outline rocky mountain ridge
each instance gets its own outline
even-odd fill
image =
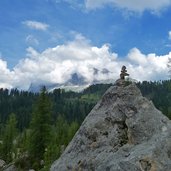
[[[112,79],[100,80],[95,79],[96,77],[96,72],[98,73],[100,71],[96,69],[97,70],[93,69],[95,70],[94,75],[94,80],[90,81],[89,81],[83,76],[76,73],[74,73],[72,74],[70,79],[63,83],[52,83],[39,81],[38,83],[37,81],[32,83],[31,83],[28,89],[28,91],[36,93],[40,91],[43,86],[46,86],[47,90],[51,92],[52,91],[55,89],[61,88],[62,89],[69,90],[77,92],[83,91],[86,88],[90,86],[90,85],[103,83],[104,84],[111,83],[115,80]],[[110,72],[106,69],[103,69],[101,72],[105,75],[106,75]]]
[[[50,171],[66,171],[68,170],[75,171],[79,170],[84,171],[171,171],[171,121],[158,110],[155,107],[152,102],[143,97],[140,91],[134,83],[128,84],[123,80],[117,80],[113,86],[109,88],[102,98],[93,109],[86,118],[78,131],[60,158],[52,164]]]

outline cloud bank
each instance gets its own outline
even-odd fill
[[[71,78],[72,74],[76,73],[80,76],[85,77],[86,81],[91,84],[94,80],[101,81],[112,79],[113,81],[119,78],[120,70],[122,65],[126,65],[130,77],[140,81],[147,80],[153,80],[168,79],[168,71],[167,66],[168,58],[171,57],[171,51],[168,55],[158,56],[154,53],[145,55],[139,49],[135,48],[131,49],[128,54],[125,58],[121,58],[115,53],[110,51],[110,45],[105,44],[100,47],[92,46],[89,40],[82,36],[83,35],[78,34],[73,41],[68,42],[64,44],[59,45],[53,48],[49,48],[40,53],[31,47],[27,48],[27,55],[24,59],[20,60],[18,64],[11,71],[8,69],[6,61],[0,59],[0,87],[7,88],[16,88],[27,90],[31,83],[39,84],[42,83],[65,83]],[[109,72],[107,74],[103,71],[107,70]],[[95,70],[99,71],[95,75]]]
[[[100,8],[106,5],[111,5],[115,7],[123,8],[129,10],[129,11],[142,12],[146,10],[154,11],[157,12],[161,10],[166,7],[170,6],[171,4],[171,0],[145,0],[141,1],[133,0],[85,0],[85,4],[87,9],[93,9]]]

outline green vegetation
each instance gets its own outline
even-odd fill
[[[38,99],[38,101],[33,111],[33,114],[30,127],[30,133],[29,152],[29,156],[31,157],[32,161],[34,167],[33,168],[37,170],[38,169],[41,167],[41,161],[45,159],[44,158],[45,149],[47,149],[48,145],[51,140],[51,106],[52,106],[50,101],[48,97],[46,95],[46,91],[45,86],[41,91],[40,96]]]
[[[157,108],[163,112],[163,114],[164,114],[171,119],[171,80],[164,80],[166,81],[150,82],[145,81],[141,83],[138,83],[137,85],[140,89],[143,95],[149,99],[153,101],[153,102],[156,107]]]
[[[11,114],[8,119],[4,129],[4,132],[2,138],[1,153],[2,157],[5,161],[9,162],[16,158],[16,153],[15,142],[16,140],[15,139],[17,134],[16,121],[17,123],[16,118],[14,114]]]
[[[4,160],[8,163],[14,162],[18,169],[22,171],[34,168],[35,170],[48,171],[52,162],[58,158],[71,140],[75,133],[86,116],[104,93],[112,84],[100,84],[98,85],[93,85],[82,92],[78,93],[72,92],[66,92],[61,89],[57,89],[52,92],[48,93],[44,87],[40,93],[30,93],[32,92],[14,90],[0,89],[0,159]],[[154,82],[148,82],[136,83],[144,96],[153,101],[154,105],[171,119],[171,79],[166,81]]]

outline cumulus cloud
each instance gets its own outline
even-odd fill
[[[139,49],[135,48],[131,49],[128,54],[125,58],[119,58],[118,55],[110,50],[110,45],[105,44],[100,47],[92,46],[89,40],[82,36],[83,35],[78,34],[73,41],[68,42],[64,44],[59,45],[53,48],[49,48],[41,52],[36,51],[34,48],[30,47],[27,50],[27,56],[23,59],[14,67],[12,71],[9,70],[6,62],[0,59],[0,87],[17,87],[21,89],[28,89],[31,83],[39,84],[46,83],[65,83],[70,80],[73,74],[77,72],[77,75],[85,78],[86,82],[91,84],[94,80],[102,82],[106,80],[115,80],[119,78],[120,70],[122,65],[126,65],[128,72],[132,78],[136,79],[140,81],[147,80],[153,80],[168,79],[168,70],[167,66],[168,58],[171,57],[171,53],[163,56],[158,56],[155,54],[143,54]]]
[[[10,71],[7,66],[7,62],[1,59],[0,60],[0,74],[1,72],[0,79],[0,88],[9,88],[9,89],[13,87],[13,83],[14,83],[13,81],[15,80],[15,76],[14,72]]]
[[[109,52],[109,46],[106,44],[99,48],[90,45],[86,39],[82,35],[77,35],[74,41],[69,42],[65,44],[56,46],[57,47],[47,49],[41,53],[38,52],[34,49],[30,47],[27,50],[28,53],[26,58],[20,61],[20,62],[14,69],[16,75],[20,75],[20,80],[22,80],[22,86],[26,87],[32,82],[37,83],[41,82],[60,83],[64,83],[70,79],[72,74],[76,73],[79,75],[85,77],[86,81],[91,83],[95,78],[93,74],[94,70],[92,69],[96,68],[101,71],[105,68],[112,68],[110,62],[114,61],[117,57],[117,54]],[[100,80],[100,74],[103,76],[105,74],[100,73],[97,75]]]
[[[32,29],[46,31],[48,29],[49,25],[45,23],[40,22],[36,21],[29,20],[25,21],[24,20],[23,24]]]
[[[127,57],[128,57],[128,61],[130,68],[130,72],[132,77],[135,78],[140,81],[145,80],[160,80],[168,79],[168,67],[167,69],[168,58],[171,57],[171,51],[169,54],[161,56],[157,56],[157,55],[153,53],[145,55],[138,49],[136,48],[132,48],[134,49],[131,49]]]
[[[85,4],[87,9],[93,9],[100,8],[106,5],[113,5],[115,7],[123,8],[131,11],[142,12],[146,10],[155,11],[157,12],[170,5],[171,5],[171,0],[145,0],[141,1],[133,0],[85,0]]]

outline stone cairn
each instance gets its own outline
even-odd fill
[[[125,76],[129,76],[128,72],[127,74],[126,66],[122,66],[120,75],[120,79],[124,80],[125,78]]]

